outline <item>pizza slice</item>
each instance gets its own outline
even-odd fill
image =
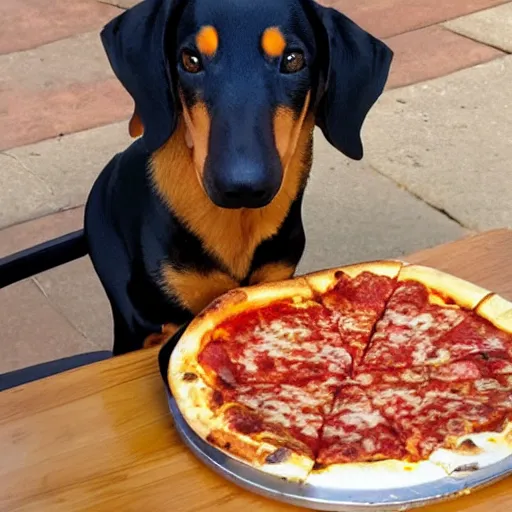
[[[222,393],[223,403],[221,407],[221,414],[232,419],[231,425],[237,432],[252,436],[256,439],[273,440],[290,449],[313,458],[318,451],[319,433],[322,427],[326,404],[332,402],[333,395],[327,391],[319,389],[315,384],[305,387],[298,387],[287,384],[255,384],[237,387],[233,390],[227,390]],[[211,432],[209,437],[215,437],[215,433]],[[281,450],[281,459],[285,458]]]
[[[397,285],[396,278],[402,266],[401,262],[387,261],[385,262],[373,262],[349,266],[342,269],[318,272],[307,276],[307,281],[316,294],[316,299],[330,311],[334,321],[338,327],[342,342],[351,355],[355,368],[359,365],[376,323],[381,317],[388,301]]]
[[[370,341],[362,366],[367,369],[392,368],[409,368],[418,366],[443,364],[457,358],[458,354],[447,344],[440,344],[439,340],[463,323],[471,316],[471,312],[490,292],[467,282],[433,269],[414,265],[409,265],[402,268],[398,277],[399,283],[388,303],[384,315],[377,324],[375,332]]]
[[[344,379],[350,370],[352,362],[349,352],[342,344],[338,330],[326,308],[313,300],[280,300],[270,305],[238,314],[221,323],[212,331],[210,339],[199,355],[199,362],[226,380],[240,384],[269,383],[284,383],[300,386],[306,385],[313,381],[319,385],[327,380],[335,387]],[[226,371],[227,364],[219,365],[219,360],[231,362],[232,371]]]
[[[312,300],[312,291],[306,283],[297,280],[286,284],[262,286],[231,292],[216,301],[191,323],[172,354],[168,376],[173,396],[183,416],[196,433],[211,444],[234,457],[262,470],[292,480],[303,481],[313,466],[318,445],[318,434],[322,424],[325,404],[332,402],[333,390],[346,375],[352,363],[350,357],[337,341],[339,335],[324,307]]]
[[[412,486],[436,481],[446,476],[446,470],[428,460],[411,461],[406,446],[406,439],[394,425],[393,414],[389,418],[373,401],[370,392],[372,388],[367,375],[362,379],[368,386],[348,384],[342,387],[324,424],[316,465],[307,480],[308,484],[324,488],[343,489],[393,489]],[[392,392],[395,385],[388,383],[385,388]]]
[[[510,453],[509,423],[512,393],[491,385],[490,369],[476,361],[467,360],[455,362],[439,368],[433,367],[414,370],[394,371],[389,375],[384,372],[374,373],[366,391],[372,403],[391,424],[405,444],[408,461],[415,463],[427,460],[439,466],[448,473],[472,464],[483,465],[498,461]]]
[[[398,434],[389,422],[373,404],[362,387],[355,385],[348,385],[341,388],[334,401],[332,409],[326,416],[322,431],[322,436],[317,457],[317,467],[350,462],[366,462],[389,459],[402,459],[406,454],[405,446]]]

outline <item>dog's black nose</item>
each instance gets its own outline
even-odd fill
[[[205,188],[210,198],[217,206],[234,209],[239,208],[260,208],[269,204],[275,196],[280,188],[282,171],[279,160],[276,166],[265,162],[231,162],[227,165],[212,172],[205,172]]]
[[[273,193],[267,189],[254,187],[254,185],[241,184],[225,191],[222,195],[224,196],[222,202],[224,203],[224,207],[231,208],[259,208],[267,205],[273,197]]]

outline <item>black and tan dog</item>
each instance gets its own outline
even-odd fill
[[[303,194],[311,166],[313,128],[317,124],[332,145],[353,160],[362,158],[361,128],[366,115],[385,87],[392,56],[391,50],[340,13],[306,0],[145,0],[107,24],[101,38],[115,74],[135,101],[135,113],[129,125],[132,136],[142,135],[127,149],[114,157],[97,179],[87,203],[85,226],[92,261],[114,309],[114,354],[138,349],[173,332],[216,297],[237,286],[283,279],[292,276],[303,252],[306,241],[300,214]]]

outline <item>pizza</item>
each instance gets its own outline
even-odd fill
[[[512,453],[512,304],[499,296],[470,283],[431,268],[394,261],[377,261],[318,272],[281,282],[236,289],[214,301],[190,323],[173,350],[168,370],[169,386],[180,412],[196,434],[221,451],[259,470],[292,481],[337,488],[385,488],[402,487],[434,481],[456,472],[474,470],[498,461]]]

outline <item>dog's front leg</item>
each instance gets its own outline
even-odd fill
[[[162,345],[170,339],[176,332],[179,328],[179,326],[172,323],[163,324],[160,333],[154,333],[150,335],[145,338],[143,348],[149,348]]]
[[[293,276],[296,266],[286,262],[275,262],[266,264],[255,270],[250,277],[249,284],[252,285],[268,282],[274,282],[289,279]]]

